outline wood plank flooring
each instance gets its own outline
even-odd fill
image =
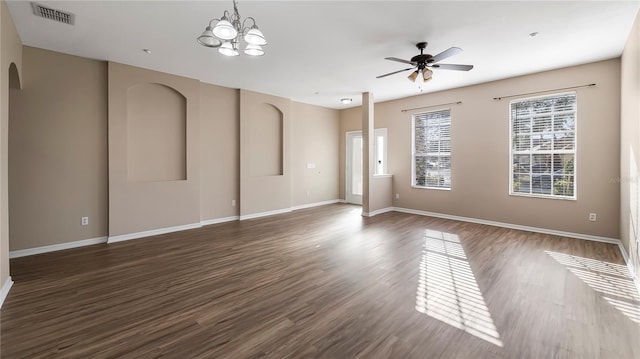
[[[338,204],[296,211],[292,213],[218,225],[113,244],[93,246],[10,260],[14,285],[2,309],[0,339],[2,358],[468,358],[640,358],[640,300],[618,250],[614,245],[392,212],[369,218],[360,217],[360,207]]]

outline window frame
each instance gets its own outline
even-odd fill
[[[578,95],[576,91],[569,91],[567,92],[555,93],[523,98],[514,99],[510,101],[508,105],[509,117],[509,124],[508,128],[509,134],[509,156],[508,160],[509,172],[509,188],[508,192],[509,196],[536,198],[573,201],[577,200],[578,184],[577,178],[578,168],[577,164],[578,152]],[[514,175],[513,160],[514,156],[513,139],[514,134],[513,129],[512,106],[514,103],[548,98],[561,97],[562,96],[573,95],[575,99],[574,118],[573,141],[573,196],[557,195],[553,194],[553,182],[551,185],[551,194],[537,193],[526,193],[514,191]],[[557,154],[555,149],[551,149],[551,154],[552,158]],[[529,156],[537,154],[529,149]],[[530,170],[529,174],[533,174],[533,170]],[[553,174],[550,174],[552,179],[553,181]]]
[[[388,139],[388,128],[375,128],[374,131],[374,176],[382,176],[388,174],[387,157]],[[378,137],[382,137],[382,148],[381,150],[378,141]],[[382,168],[382,172],[378,173],[378,164],[379,160]],[[382,157],[379,157],[379,151],[382,150]]]
[[[447,191],[451,191],[453,186],[452,175],[452,167],[453,159],[452,140],[453,136],[452,125],[452,108],[440,108],[422,112],[416,112],[411,115],[411,187],[418,189],[436,190]],[[449,135],[450,147],[449,154],[450,170],[448,187],[434,186],[430,186],[425,183],[425,186],[418,185],[416,179],[416,128],[415,124],[417,116],[430,113],[442,112],[447,110],[449,114]]]

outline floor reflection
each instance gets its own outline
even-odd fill
[[[626,266],[577,256],[550,251],[544,251],[550,256],[560,263],[566,266],[568,270],[579,278],[590,287],[596,291],[602,294],[605,300],[635,323],[640,324],[640,296],[633,280],[633,277]]]
[[[457,235],[430,230],[425,230],[425,241],[420,264],[420,271],[416,299],[416,310],[498,346],[502,347],[501,340],[466,257]]]

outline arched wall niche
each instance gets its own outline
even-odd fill
[[[15,63],[12,62],[9,67],[8,72],[9,70],[9,88],[12,89],[21,90],[22,88],[19,72],[17,67]]]
[[[254,106],[249,122],[249,143],[250,175],[255,177],[266,176],[281,176],[284,174],[283,170],[283,120],[284,116],[282,111],[274,105],[269,103],[259,103]]]
[[[186,136],[187,106],[187,101],[185,96],[173,88],[163,84],[155,83],[143,83],[127,87],[126,106],[127,182],[178,181],[187,179],[187,140]]]

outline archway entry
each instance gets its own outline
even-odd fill
[[[16,121],[15,117],[15,103],[17,94],[22,88],[19,72],[15,63],[11,63],[8,69],[8,77],[9,81],[8,85],[9,89],[8,90],[9,94],[8,99],[8,135],[7,137],[9,142],[5,148],[9,151],[7,156],[8,160],[7,169],[8,167],[7,186],[8,204],[6,209],[9,213],[5,214],[5,216],[9,216],[9,220],[6,221],[8,228],[4,233],[8,235],[9,252],[11,249],[11,228],[10,221],[11,195],[11,180],[12,154],[10,149],[11,147],[11,133],[12,123]],[[11,274],[11,266],[9,269]]]

